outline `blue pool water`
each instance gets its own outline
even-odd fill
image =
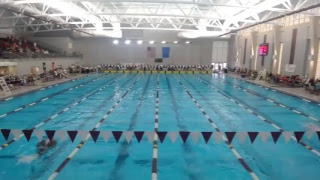
[[[198,132],[202,131],[215,132],[216,130],[208,120],[208,116],[221,132],[235,131],[240,132],[267,132],[276,131],[280,128],[285,131],[305,131],[309,125],[320,126],[319,122],[285,108],[266,100],[269,99],[320,120],[319,104],[310,102],[238,80],[220,75],[158,74],[96,74],[78,80],[72,81],[0,102],[0,115],[8,114],[0,118],[0,129],[30,129],[35,127],[40,130],[92,130],[113,106],[114,108],[96,130],[103,131],[153,131],[155,126],[155,117],[157,85],[159,79],[159,110],[158,114],[159,130],[172,132],[185,131]],[[96,143],[90,138],[62,169],[55,179],[89,179],[132,180],[151,179],[151,171],[153,151],[153,144],[144,136],[139,144],[132,136],[132,141],[128,144],[123,135],[117,144],[111,136],[106,143],[100,135]],[[173,144],[168,136],[163,143],[158,142],[157,171],[158,180],[173,179],[209,180],[249,179],[253,177],[239,161],[235,155],[223,141],[215,142],[212,137],[207,144],[201,136],[195,144],[190,136],[185,144],[179,136]],[[319,155],[320,145],[318,137],[314,135],[309,139],[305,134],[301,141],[312,148],[313,152],[291,139],[287,143],[281,135],[276,145],[270,137],[263,143],[259,135],[253,144],[247,138],[241,143],[237,135],[232,142],[233,148],[258,178],[267,180],[302,179],[314,180],[319,179],[320,159]],[[56,147],[40,157],[35,157],[37,138],[33,135],[28,143],[25,138],[19,139],[0,150],[0,179],[48,179],[77,146],[81,140],[78,135],[73,143],[69,140],[59,141]],[[0,134],[0,143],[4,145],[7,141]],[[206,114],[205,116],[192,99],[190,94]],[[260,117],[266,118],[270,123],[263,121]],[[14,138],[11,133],[9,140]],[[17,111],[21,107],[25,107]]]

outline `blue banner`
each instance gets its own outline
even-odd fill
[[[162,58],[169,58],[170,51],[170,47],[162,47]]]

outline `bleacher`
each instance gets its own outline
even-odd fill
[[[11,59],[32,58],[48,58],[65,57],[70,56],[74,57],[78,57],[82,55],[79,54],[75,54],[75,53],[69,55],[65,53],[57,51],[54,47],[48,48],[46,48],[37,43],[20,37],[21,38],[16,38],[12,36],[10,37],[4,38],[0,38],[0,59]]]

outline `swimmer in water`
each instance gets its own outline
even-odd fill
[[[37,153],[38,155],[42,155],[44,153],[49,149],[54,148],[57,142],[55,141],[57,140],[51,139],[53,140],[46,139],[48,140],[43,140],[37,144]]]

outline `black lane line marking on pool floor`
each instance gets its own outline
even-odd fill
[[[119,175],[119,171],[124,164],[126,160],[129,156],[129,152],[128,150],[131,144],[132,143],[129,143],[125,140],[123,140],[121,144],[120,150],[118,154],[112,170],[111,171],[110,175],[109,180],[116,180],[121,179]],[[131,116],[130,121],[129,128],[128,126],[127,131],[132,131],[134,128],[136,124],[138,116],[138,114],[140,110],[145,98],[144,96],[146,93],[148,89],[150,82],[151,75],[150,73],[143,89],[142,93],[139,98],[138,103],[135,110],[134,114]]]
[[[234,132],[234,125],[225,119],[228,119],[228,117],[226,117],[219,111],[217,109],[215,104],[210,102],[209,100],[208,102],[208,97],[206,97],[195,87],[196,86],[192,84],[185,76],[181,75],[180,75],[183,79],[184,77],[185,82],[189,84],[190,86],[191,87],[202,97],[204,102],[209,106],[207,107],[211,107],[210,109],[214,111],[214,113],[220,116],[216,119],[224,122],[229,125],[232,129]],[[211,92],[214,94],[212,91]]]
[[[87,75],[72,79],[71,79],[61,82],[56,83],[51,85],[47,85],[43,88],[39,89],[41,88],[37,88],[29,91],[25,91],[20,93],[18,93],[10,97],[6,97],[0,98],[0,102],[5,101],[11,100],[12,99],[16,97],[18,97],[24,95],[28,93],[31,93],[36,91],[40,91],[44,90],[50,86],[52,87],[53,86],[59,86],[57,85],[68,83],[68,82],[77,80],[85,78],[90,76],[96,74],[96,73],[88,75]]]
[[[250,175],[253,178],[251,179],[258,180],[259,178],[257,176],[251,169],[248,165],[239,154],[229,141],[223,134],[222,137],[222,138],[232,152],[243,167]],[[177,80],[181,86],[182,86],[184,90],[189,96],[201,112],[211,124],[217,132],[221,132],[219,128],[216,125],[211,119],[208,114],[204,111],[200,105],[194,98],[187,89],[181,82],[177,77]]]
[[[48,97],[42,98],[34,102],[27,105],[21,106],[21,107],[10,112],[2,115],[0,117],[1,118],[14,113],[27,108],[35,105],[41,102],[45,101],[49,99],[49,97],[51,98],[60,94],[62,94],[73,88],[67,88],[63,90],[50,95]],[[88,81],[86,82],[84,82],[74,86],[72,87],[79,88],[77,87],[82,87],[83,85],[91,83],[97,80],[99,80],[106,77],[107,76],[103,75],[101,76],[96,78]],[[115,77],[108,79],[108,81],[109,81],[113,79],[115,79]]]
[[[170,100],[173,105],[173,109],[175,114],[175,119],[176,121],[180,132],[186,131],[186,127],[182,124],[179,112],[177,111],[178,107],[178,105],[176,101],[176,99],[172,90],[171,84],[167,76],[168,75],[164,75],[166,76],[166,81],[169,91],[170,96]],[[188,173],[188,177],[190,180],[194,180],[198,179],[199,176],[200,178],[200,175],[193,172],[189,170],[184,170]],[[182,148],[184,152],[184,154],[190,154],[192,151],[192,149],[189,144],[185,143],[182,143]],[[194,162],[188,162],[188,161],[185,157],[184,159],[185,163],[188,165],[192,164]]]
[[[41,163],[43,168],[44,166],[46,169],[50,169],[52,165],[52,161],[54,161],[54,157],[58,156],[59,154],[60,153],[66,150],[69,143],[66,141],[64,141],[58,144],[60,145],[54,150],[50,156],[44,158],[38,159],[43,161]],[[134,79],[133,78],[137,75],[134,75],[134,76],[130,78],[125,78],[127,79],[125,83],[124,82],[122,86],[118,85],[114,85],[117,86],[121,87],[126,88],[122,90],[126,91],[127,87],[126,89],[128,83],[134,81]],[[77,126],[79,127],[74,129],[81,129],[86,123],[87,125],[87,121],[84,121]],[[117,90],[113,89],[113,95],[114,95],[121,90],[118,89]],[[102,109],[101,106],[96,108],[97,113],[99,110],[101,113]],[[38,173],[37,172],[37,177],[41,177],[42,172]],[[120,75],[120,76],[127,77],[127,74],[122,74],[124,75]],[[112,95],[107,98],[112,99]],[[105,103],[104,105],[101,103],[103,108],[104,107],[105,107]],[[91,117],[87,117],[86,119],[90,119],[92,116]],[[94,116],[94,115],[95,112],[91,114]],[[31,174],[35,174],[33,173],[31,172]],[[36,177],[32,178],[35,179],[35,178]],[[80,163],[82,162],[77,162]],[[102,98],[104,99],[106,98]],[[105,101],[107,100],[103,100]],[[93,161],[92,163],[94,163]]]
[[[252,91],[248,89],[244,88],[243,87],[230,82],[224,81],[218,78],[214,78],[223,83],[229,84],[235,88],[237,88],[243,90],[243,91],[251,94],[261,98],[270,102],[278,106],[289,110],[297,114],[301,115],[317,122],[320,122],[320,120],[312,116],[310,116],[291,107],[285,105],[278,102],[273,99],[269,98],[267,98],[258,93]]]
[[[320,105],[319,102],[320,101],[316,101],[309,98],[296,95],[292,93],[289,93],[285,91],[281,90],[277,90],[271,87],[269,87],[265,85],[260,84],[248,81],[249,80],[244,80],[239,78],[228,75],[227,76],[231,78],[240,80],[247,83],[255,85],[260,87],[264,87],[265,89],[275,91],[275,92],[278,91],[287,95],[291,96],[304,100],[304,101]],[[305,99],[306,98],[308,99]]]
[[[77,146],[68,156],[58,167],[54,172],[48,179],[51,180],[55,179],[55,178],[68,163],[71,159],[81,148],[90,137],[91,137],[89,133],[85,139],[86,140],[81,141]],[[101,119],[95,126],[91,131],[95,131],[105,120],[113,111],[119,104],[128,93],[136,84],[139,80],[140,79],[136,79],[135,81],[129,88],[121,97]]]
[[[31,128],[30,130],[34,130],[39,127],[43,125],[53,119],[65,112],[72,108],[78,104],[84,101],[88,98],[95,94],[119,80],[123,78],[124,77],[121,77],[119,78],[97,90],[87,95],[83,98],[74,103],[68,107],[62,110],[56,114],[48,118],[42,122]],[[23,136],[22,134],[17,138],[15,138],[11,140],[6,142],[6,143],[0,146],[0,150],[3,150],[1,149],[5,148],[16,141],[17,141]]]
[[[278,130],[278,131],[283,132],[284,132],[284,130],[275,124],[265,118],[246,106],[245,106],[228,95],[225,94],[218,90],[214,87],[205,82],[199,78],[194,78],[206,85],[213,90],[219,93],[230,100],[235,103],[242,108],[243,108],[249,112],[256,116],[263,121],[269,124]],[[301,145],[305,148],[309,150],[313,153],[318,156],[320,156],[320,152],[319,152],[311,147],[305,143],[301,141],[299,143],[297,140],[294,136],[291,136],[292,139]]]
[[[31,103],[30,103],[27,105],[20,106],[20,107],[14,110],[12,110],[4,114],[0,115],[0,118],[4,117],[11,114],[19,111],[26,108],[30,107],[43,101],[49,100],[48,99],[63,93],[68,91],[69,89],[69,88],[62,90],[52,94],[46,97],[40,99]],[[83,86],[84,85],[95,81],[99,79],[103,78],[103,76],[109,76],[107,75],[104,75],[100,76],[96,78],[79,84],[71,87],[70,89],[79,87],[79,86]]]
[[[155,121],[154,128],[153,147],[152,156],[151,179],[153,180],[157,180],[157,167],[158,149],[158,138],[157,134],[158,130],[158,122],[159,116],[158,118],[159,106],[159,74],[157,74],[157,78],[156,93],[156,101],[155,114],[154,123]]]

